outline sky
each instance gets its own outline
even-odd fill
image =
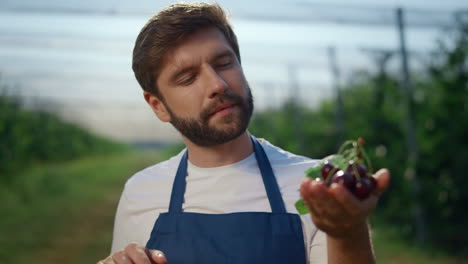
[[[170,125],[160,123],[142,98],[142,93],[131,71],[131,54],[136,36],[151,14],[175,1],[86,0],[76,1],[44,0],[2,0],[0,6],[0,82],[7,83],[13,92],[21,95],[31,104],[52,109],[68,120],[76,122],[102,135],[129,142],[140,141],[176,141],[180,138]],[[395,25],[395,7],[404,7],[407,23],[407,45],[412,54],[411,66],[414,70],[423,65],[425,55],[435,48],[435,40],[451,22],[453,11],[463,8],[468,10],[468,1],[421,1],[417,0],[395,1],[372,1],[368,0],[342,1],[275,1],[219,0],[220,5],[227,9],[240,44],[244,72],[252,88],[257,110],[276,107],[292,96],[313,107],[318,105],[322,99],[333,96],[333,80],[330,70],[330,62],[327,51],[329,47],[334,47],[341,74],[340,82],[345,83],[358,69],[376,70],[375,63],[367,51],[371,49],[398,50],[398,37]],[[396,55],[390,62],[389,69],[398,70],[399,60]],[[298,82],[298,91],[293,93],[291,82]]]

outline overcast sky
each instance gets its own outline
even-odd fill
[[[17,85],[24,96],[52,100],[59,103],[58,109],[62,115],[71,120],[75,120],[101,134],[128,141],[143,140],[174,140],[178,137],[169,126],[161,124],[153,115],[142,99],[141,92],[131,70],[131,53],[136,36],[151,14],[174,1],[87,0],[75,1],[47,0],[2,0],[0,4],[0,72],[4,81]],[[370,57],[363,49],[373,48],[392,50],[398,49],[398,40],[395,25],[395,7],[405,7],[408,24],[408,49],[420,54],[424,54],[435,48],[435,39],[441,35],[442,26],[450,23],[452,12],[461,8],[468,8],[468,1],[424,1],[420,0],[390,1],[361,0],[357,1],[275,1],[219,0],[220,4],[229,11],[233,25],[239,39],[245,73],[251,84],[258,109],[276,106],[291,95],[289,87],[292,71],[300,87],[300,97],[314,105],[333,94],[327,47],[336,47],[338,64],[343,74],[342,83],[358,69],[376,70]],[[422,63],[413,57],[411,66],[416,69]],[[399,62],[395,57],[390,65],[396,70]]]

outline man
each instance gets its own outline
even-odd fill
[[[133,68],[137,79],[144,90],[144,98],[161,121],[170,122],[181,134],[187,148],[174,157],[137,173],[126,183],[116,215],[112,254],[100,263],[328,263],[374,263],[366,217],[375,205],[379,195],[388,185],[389,173],[383,169],[375,175],[378,186],[370,198],[360,202],[342,186],[334,183],[330,188],[317,181],[302,181],[305,170],[314,165],[315,161],[289,153],[250,135],[246,129],[253,111],[253,102],[250,89],[242,71],[240,54],[236,38],[221,8],[215,4],[175,4],[155,15],[143,28],[136,41],[133,57]],[[301,195],[313,213],[300,217],[296,214],[294,203]]]

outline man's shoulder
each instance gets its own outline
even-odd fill
[[[125,185],[125,189],[128,191],[133,190],[141,190],[143,188],[153,187],[168,183],[172,184],[173,180],[184,150],[176,155],[168,159],[155,164],[145,168],[137,172],[128,179]]]
[[[285,150],[280,147],[274,145],[268,141],[264,139],[258,139],[264,149],[273,167],[278,166],[311,166],[315,164],[318,160],[314,159],[308,157],[295,154]]]

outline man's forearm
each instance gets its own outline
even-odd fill
[[[352,264],[356,263],[363,264],[375,264],[375,259],[369,232],[368,224],[364,222],[364,224],[356,228],[354,233],[350,236],[345,238],[339,237],[340,238],[327,235],[328,261],[329,264],[346,264],[348,263]]]

